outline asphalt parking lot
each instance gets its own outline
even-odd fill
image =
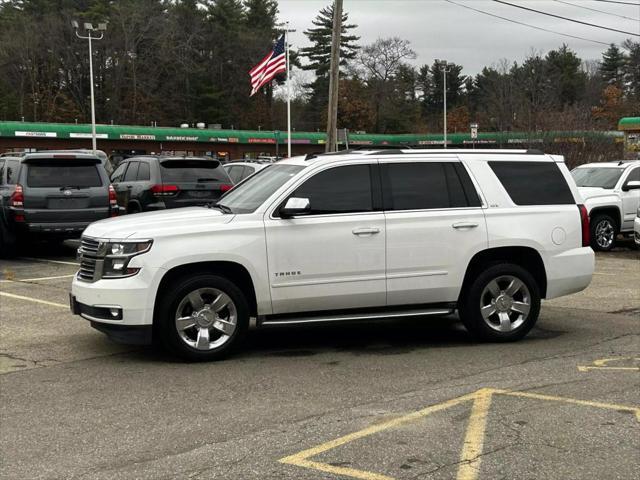
[[[640,463],[640,253],[623,246],[613,253],[597,255],[597,272],[588,291],[545,303],[537,327],[521,342],[503,345],[475,343],[454,318],[411,320],[336,327],[292,328],[252,332],[242,352],[223,362],[187,365],[148,348],[118,346],[67,310],[69,285],[76,268],[73,249],[68,246],[36,248],[26,257],[0,263],[0,478],[13,479],[160,479],[181,478],[208,479],[426,479],[637,479]]]

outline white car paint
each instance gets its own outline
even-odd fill
[[[255,290],[258,315],[406,304],[455,302],[459,296],[467,267],[474,254],[485,249],[504,246],[527,246],[537,251],[543,259],[547,277],[547,299],[583,290],[590,283],[594,267],[594,253],[589,247],[582,247],[580,214],[576,205],[522,207],[515,205],[487,163],[497,157],[491,150],[482,153],[448,150],[434,155],[433,151],[411,152],[411,156],[359,152],[338,156],[322,156],[310,160],[300,157],[278,162],[306,167],[279,188],[251,214],[223,214],[217,210],[198,207],[140,214],[97,222],[86,229],[84,236],[100,239],[152,239],[150,251],[132,258],[130,266],[141,270],[135,276],[118,279],[100,279],[94,282],[73,279],[72,294],[78,302],[89,306],[114,305],[123,309],[123,319],[109,322],[125,325],[148,325],[152,323],[157,291],[162,278],[172,268],[204,261],[225,261],[240,264],[249,272]],[[285,219],[274,217],[273,212],[304,181],[317,173],[333,167],[347,164],[458,160],[467,170],[483,204],[476,208],[444,209],[310,216]],[[556,162],[567,181],[577,204],[582,200],[561,158],[536,154],[534,161]],[[501,153],[500,160],[532,160],[525,152]],[[470,224],[474,227],[451,228],[457,224]]]

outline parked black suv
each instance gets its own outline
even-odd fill
[[[232,182],[218,160],[198,157],[140,156],[126,159],[115,170],[111,178],[117,195],[118,203],[129,213],[133,213],[207,204],[217,201],[221,195],[232,188]]]
[[[91,222],[117,215],[119,210],[114,189],[110,186],[107,173],[99,158],[91,154],[83,153],[56,153],[41,152],[26,154],[22,157],[0,157],[0,253],[10,254],[16,242],[23,239],[44,238],[60,239],[78,237]]]

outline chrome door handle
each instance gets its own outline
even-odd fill
[[[356,228],[358,229],[353,229],[352,232],[355,235],[362,236],[367,235],[371,235],[380,233],[380,229],[378,228]]]
[[[464,222],[460,222],[458,223],[454,223],[452,226],[453,228],[458,229],[475,228],[479,226],[479,224],[477,223]]]

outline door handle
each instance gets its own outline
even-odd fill
[[[469,229],[478,227],[480,225],[477,223],[463,222],[453,223],[452,227],[456,229]]]
[[[134,188],[133,187],[132,185],[129,185],[125,188],[130,189]]]
[[[380,233],[380,229],[378,228],[357,228],[352,230],[352,234],[360,236],[371,235]]]

